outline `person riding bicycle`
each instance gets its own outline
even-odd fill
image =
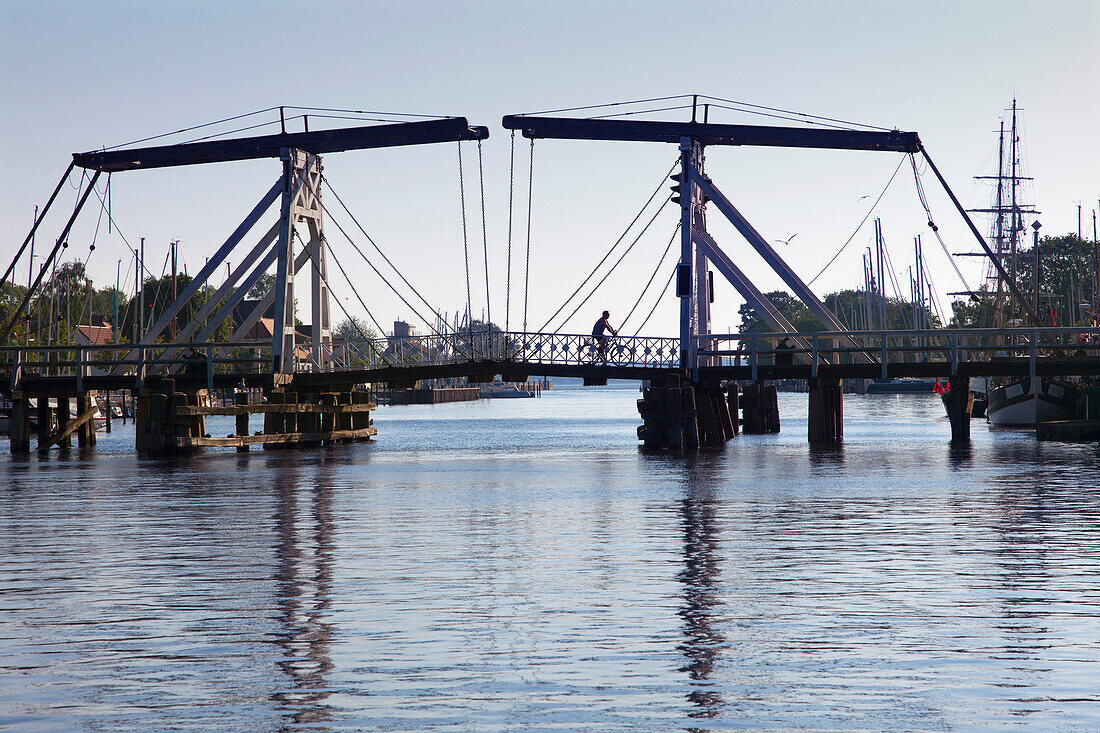
[[[617,336],[617,331],[609,324],[609,311],[604,310],[600,319],[593,325],[592,336],[595,338],[598,345],[598,354],[597,358],[602,361],[606,361],[606,353],[610,338],[606,331],[609,331],[611,335]]]

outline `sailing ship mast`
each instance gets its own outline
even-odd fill
[[[971,211],[991,214],[991,235],[996,247],[995,256],[1014,283],[1018,277],[1018,252],[1020,244],[1020,232],[1024,231],[1023,215],[1041,213],[1030,204],[1021,202],[1020,182],[1032,179],[1020,174],[1020,142],[1017,101],[1014,97],[1011,109],[1011,121],[1009,133],[1008,158],[1006,162],[1005,121],[1001,119],[998,152],[998,170],[996,176],[976,176],[980,180],[996,180],[992,207],[987,209],[976,209]],[[996,266],[990,262],[986,272],[986,282],[992,282],[995,294],[993,313],[994,325],[998,328],[1004,327],[1006,309],[1002,307],[1005,294],[1009,297],[1007,312],[1010,320],[1018,317],[1021,306],[1015,300]]]

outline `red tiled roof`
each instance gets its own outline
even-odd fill
[[[109,325],[76,325],[77,338],[81,340],[86,344],[95,346],[102,345],[111,345],[114,341],[114,335],[113,328]]]

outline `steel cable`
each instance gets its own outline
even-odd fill
[[[677,270],[674,268],[661,292],[658,296],[653,306],[642,323],[634,334],[634,337],[637,337],[653,315],[658,305],[662,302],[663,298],[674,278]]]
[[[433,314],[439,313],[410,282],[388,257],[365,229],[331,185],[330,181],[322,174],[322,180],[341,206],[372,246],[402,281]]]
[[[487,232],[485,202],[482,141],[477,140],[478,154],[479,178],[481,213],[483,236],[484,270],[485,278],[486,300],[486,328],[489,329],[492,323],[491,314],[491,304],[489,278],[489,262],[488,257]]]
[[[679,157],[676,162],[662,175],[660,182],[648,199],[617,239],[592,270],[562,304],[547,320],[539,329],[541,333],[568,305],[572,300],[596,274],[600,268],[614,252],[659,193],[670,173],[679,163]],[[668,200],[662,203],[662,208]]]
[[[908,154],[914,174],[914,179],[919,199],[926,213],[929,226],[946,256],[968,293],[980,301],[980,296],[977,296],[965,278],[939,233],[938,227],[934,222],[927,199],[922,186],[916,160],[914,154]]]
[[[507,238],[506,279],[506,302],[505,333],[510,329],[510,290],[512,250],[513,218],[514,178],[515,136],[515,130],[511,131],[510,153],[508,211]]]
[[[527,332],[528,314],[528,305],[531,235],[532,208],[533,188],[533,177],[534,139],[532,139],[530,145],[527,220],[526,253],[525,262],[524,293],[523,320],[523,332]]]
[[[328,252],[339,270],[370,319],[378,330],[379,338],[384,337],[384,331],[362,299],[359,295],[338,258],[329,246]],[[346,309],[338,297],[334,299],[348,321],[359,333],[369,347],[387,364],[392,364],[374,345],[372,341]],[[308,255],[325,286],[331,295],[332,289],[326,275],[322,272],[320,266],[296,230],[295,235],[309,254]],[[328,245],[327,239],[323,234],[321,240],[323,244]]]
[[[426,324],[427,326],[435,335],[442,336],[426,318],[415,308],[406,299],[366,256],[350,237],[345,230],[323,203],[321,203],[322,209],[337,228],[368,265],[414,315]],[[352,285],[353,292],[355,290],[354,285]]]
[[[467,300],[467,327],[472,335],[472,303],[470,279],[466,212],[464,190],[463,168],[462,161],[462,144],[460,140],[458,143],[458,164],[460,191],[460,206],[461,210],[465,269]]]
[[[902,158],[897,167],[876,199],[856,228],[845,242],[819,272],[811,279],[807,282],[807,286],[811,285],[829,268],[852,241],[874,211],[892,183],[898,172],[906,160]]]
[[[640,231],[631,244],[627,247],[619,258],[592,289],[589,293],[563,321],[555,333],[560,332],[565,326],[587,302],[604,283],[621,263],[647,231],[660,214],[664,207],[671,199],[670,195],[655,212],[644,228]]]
[[[678,221],[673,234],[665,250],[659,260],[657,265],[631,309],[620,324],[620,330],[624,329],[626,324],[632,316],[648,290],[668,255],[679,231],[680,231],[682,222]]]

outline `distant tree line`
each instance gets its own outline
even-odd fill
[[[146,278],[142,284],[142,298],[133,298],[121,289],[113,287],[95,288],[82,262],[70,262],[59,266],[41,285],[29,302],[23,315],[16,323],[8,341],[15,344],[69,344],[75,342],[76,327],[100,322],[113,326],[118,343],[132,343],[135,335],[135,324],[146,329],[162,317],[173,300],[171,275]],[[6,323],[28,293],[25,285],[7,282],[0,291],[0,318]],[[187,323],[206,303],[216,289],[207,285],[201,288],[174,320],[179,325]],[[193,280],[187,275],[178,274],[176,280],[176,293],[182,292]],[[212,340],[226,340],[229,335],[229,324],[224,322],[212,336]],[[166,330],[158,340],[162,342],[169,338],[171,332]],[[142,315],[137,313],[140,304],[143,309]]]
[[[850,330],[881,329],[882,313],[885,309],[886,329],[913,329],[915,320],[921,320],[920,309],[914,314],[914,303],[894,297],[887,297],[884,302],[877,294],[850,289],[828,294],[823,299],[825,306]],[[821,332],[825,327],[804,303],[787,292],[781,290],[764,293],[782,315],[800,332]],[[741,333],[766,333],[774,331],[753,307],[744,303],[739,309]],[[923,322],[934,328],[941,326],[940,320],[925,306],[923,312]]]

